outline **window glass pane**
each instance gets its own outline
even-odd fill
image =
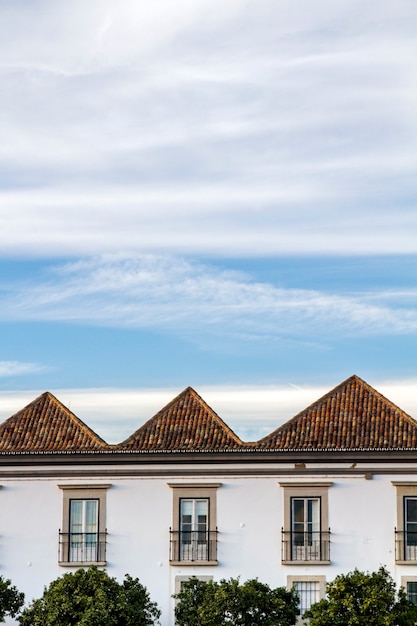
[[[207,515],[208,504],[207,500],[197,500],[195,504],[195,509],[197,517],[198,516],[206,517]]]
[[[308,499],[308,518],[309,530],[315,531],[319,531],[319,499]]]
[[[70,500],[70,533],[82,533],[82,519],[83,501]]]
[[[196,518],[196,529],[200,531],[206,531],[207,519],[208,502],[205,500],[200,500],[196,502],[195,510]]]
[[[292,521],[293,539],[294,543],[302,545],[304,542],[305,520],[305,509],[304,505],[305,503],[304,499],[298,499],[294,498],[292,501]]]
[[[181,516],[180,522],[181,526],[180,528],[181,534],[180,539],[183,544],[190,544],[191,542],[192,521],[193,505],[193,500],[186,500],[182,499],[180,502]]]
[[[89,500],[85,502],[85,529],[87,533],[93,533],[97,532],[98,508],[98,502],[95,500]]]
[[[300,524],[304,525],[304,499],[295,499],[294,497],[293,502],[293,523],[296,524]]]
[[[181,521],[187,523],[191,523],[193,510],[193,505],[192,501],[188,500],[181,500]]]
[[[410,522],[417,523],[417,498],[406,498],[406,513],[407,521]]]

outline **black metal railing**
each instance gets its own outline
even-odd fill
[[[170,561],[198,562],[217,561],[217,529],[213,531],[208,530],[186,531],[178,531],[170,529]]]
[[[298,532],[282,530],[282,561],[330,561],[330,529],[327,531]]]
[[[395,545],[396,561],[406,561],[417,562],[417,532],[399,531],[395,530]]]
[[[102,563],[106,561],[106,541],[107,531],[95,533],[65,533],[59,532],[59,563],[95,563],[100,562]]]

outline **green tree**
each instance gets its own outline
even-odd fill
[[[182,584],[181,591],[174,596],[178,601],[175,609],[176,623],[180,626],[293,626],[296,622],[298,611],[298,599],[297,594],[282,587],[274,589],[256,579],[249,580],[240,585],[239,579],[222,580],[218,582],[211,581],[207,582],[192,578]]]
[[[304,618],[308,619],[309,626],[414,626],[417,622],[417,607],[408,601],[403,587],[397,592],[395,583],[385,568],[381,567],[377,572],[367,573],[356,570],[345,575],[340,575],[327,585],[327,598],[316,603],[304,614]]]
[[[150,600],[149,594],[144,586],[138,580],[126,575],[124,581],[120,584],[116,579],[111,577],[104,571],[92,567],[86,570],[80,569],[73,573],[68,573],[50,583],[49,587],[45,588],[42,597],[34,600],[29,607],[25,609],[19,618],[19,623],[24,626],[151,626],[158,623],[160,612],[156,604]]]
[[[18,591],[16,587],[11,584],[11,580],[0,577],[0,621],[2,624],[5,620],[6,614],[14,618],[19,612],[24,603],[24,594]]]

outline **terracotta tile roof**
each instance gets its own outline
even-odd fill
[[[48,452],[82,450],[98,450],[108,445],[50,393],[46,392],[40,396],[0,425],[0,452]]]
[[[353,450],[404,449],[417,448],[417,422],[406,413],[357,376],[352,376],[280,427],[255,445],[259,448],[290,450]]]
[[[192,388],[188,387],[141,427],[131,436],[117,447],[124,449],[149,450],[207,450],[234,449],[242,447],[243,443],[221,419]]]

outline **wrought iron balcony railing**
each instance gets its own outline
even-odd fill
[[[300,532],[286,531],[282,530],[282,561],[292,562],[296,562],[300,561],[305,562],[323,561],[330,562],[330,529],[327,531]]]
[[[397,531],[395,528],[395,547],[396,561],[404,561],[417,562],[417,532],[401,531]]]
[[[107,531],[95,533],[65,533],[59,532],[59,563],[106,563],[106,541]]]
[[[208,530],[186,531],[178,531],[170,529],[170,561],[197,562],[215,562],[217,559],[217,529],[213,531]]]

